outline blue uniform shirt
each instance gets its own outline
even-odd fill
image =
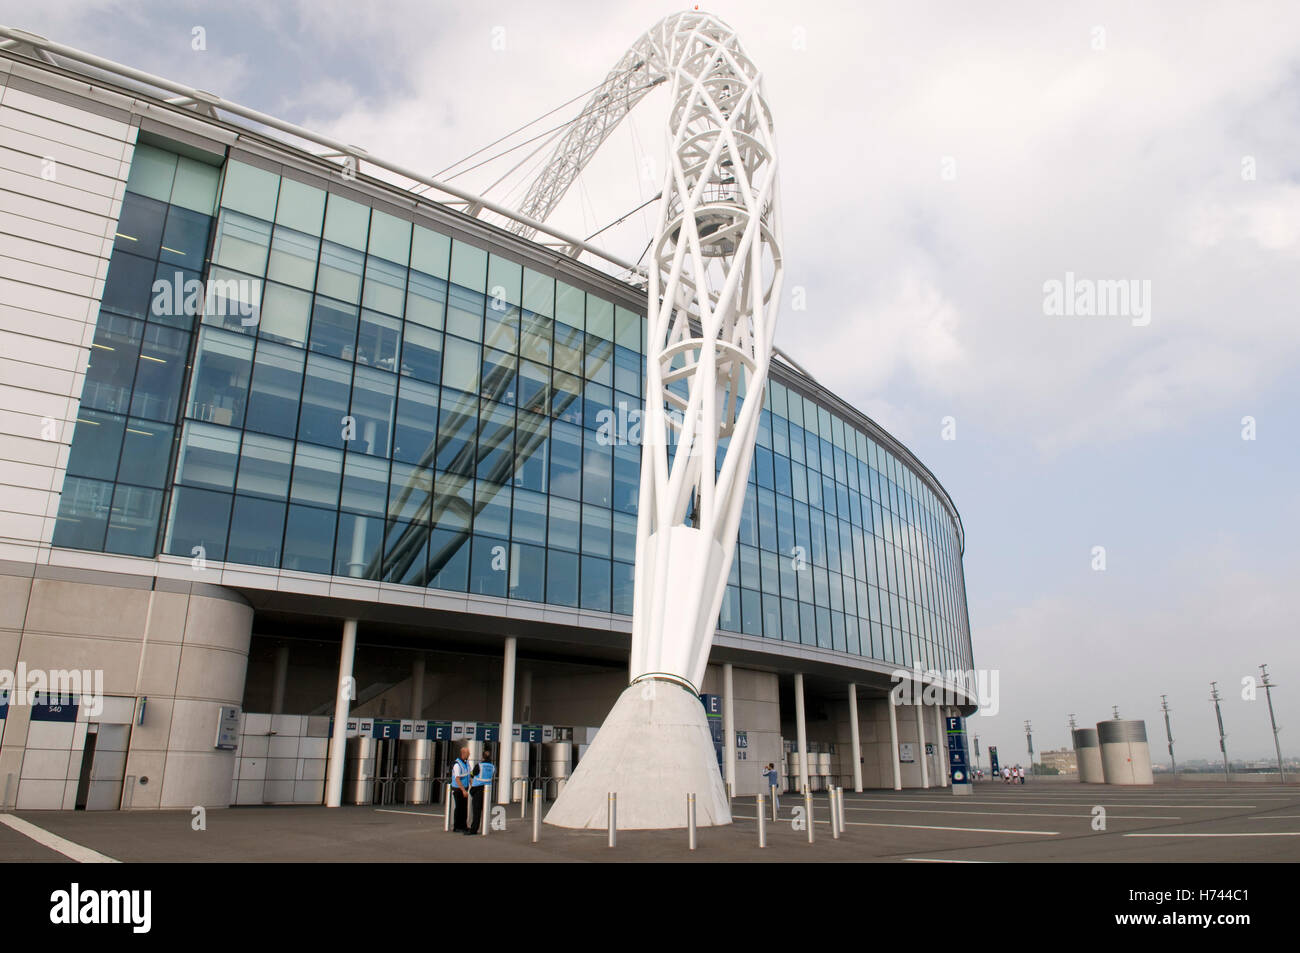
[[[472,787],[483,787],[490,783],[494,778],[495,769],[491,762],[487,761],[482,761],[478,767],[479,772],[472,782]]]

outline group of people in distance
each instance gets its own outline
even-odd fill
[[[1013,767],[1008,767],[1004,766],[1001,770],[1003,782],[1009,784],[1014,783],[1025,784],[1025,772],[1022,766],[1018,764]]]
[[[485,811],[490,811],[491,805],[485,803],[484,791],[494,780],[495,768],[492,762],[490,746],[484,745],[481,759],[471,767],[470,748],[463,745],[459,756],[453,764],[450,783],[454,800],[453,831],[471,835],[480,833]],[[473,814],[472,824],[467,821],[471,805]]]

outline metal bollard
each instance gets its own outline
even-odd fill
[[[491,795],[493,784],[489,781],[484,787],[482,806],[480,812],[481,836],[487,837],[491,823],[492,809]]]
[[[776,785],[770,785],[771,799],[771,819],[774,824],[778,821],[778,789]]]
[[[760,791],[756,797],[759,847],[761,849],[766,847],[766,818],[764,800],[764,796]]]
[[[844,833],[846,828],[846,820],[844,796],[844,790],[842,786],[838,788],[837,797],[837,804],[839,812],[839,825],[841,833]]]
[[[616,847],[616,793],[610,792],[608,796],[607,830],[608,832],[608,847]]]
[[[694,793],[687,793],[687,800],[688,828],[688,841],[690,850],[695,850],[697,841],[696,820],[696,797]]]
[[[449,786],[445,783],[443,786],[442,795],[444,806],[444,832],[449,832],[451,829],[451,810],[452,798]]]
[[[840,834],[839,823],[839,814],[837,804],[837,792],[835,787],[831,786],[828,791],[828,805],[830,814],[831,830],[833,839],[839,839]]]
[[[543,791],[539,788],[533,791],[533,811],[532,842],[537,843],[539,839]]]
[[[809,844],[815,843],[814,822],[814,808],[812,794],[806,785],[804,788],[805,816],[807,827],[807,839]]]

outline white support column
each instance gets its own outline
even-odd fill
[[[273,683],[271,707],[271,714],[283,714],[289,662],[289,645],[279,645],[276,650],[274,665]]]
[[[929,779],[928,758],[926,751],[925,728],[925,710],[923,698],[919,698],[915,707],[916,713],[916,720],[919,736],[919,747],[918,758],[921,766],[922,782],[922,788],[926,789],[930,787]]]
[[[517,639],[513,637],[506,637],[504,651],[499,753],[498,752],[498,780],[496,785],[498,804],[509,805],[512,790],[511,775],[513,764],[513,730]],[[490,818],[490,810],[484,816]]]
[[[522,672],[521,702],[521,722],[533,723],[533,671],[529,669]]]
[[[412,719],[418,720],[422,718],[426,661],[425,656],[421,653],[416,656],[412,663],[411,692],[410,706]]]
[[[343,782],[343,773],[346,743],[346,724],[353,693],[353,668],[356,644],[357,620],[349,619],[344,621],[336,694],[333,732],[331,736],[327,769],[326,807],[340,807]]]
[[[940,788],[949,786],[947,747],[947,738],[944,726],[944,713],[941,706],[936,705],[934,709],[936,725],[936,755],[938,762],[938,779]]]
[[[725,778],[728,796],[734,798],[736,785],[736,761],[734,707],[734,683],[733,666],[726,662],[723,666],[723,710],[724,758]]]
[[[902,790],[897,713],[897,708],[894,694],[891,689],[887,702],[888,706],[890,729],[893,790]]]
[[[799,784],[799,794],[808,789],[808,758],[805,713],[804,685],[802,673],[796,673],[794,677],[795,691],[797,746],[800,761]]]
[[[856,688],[856,684],[849,683],[849,710],[851,741],[851,752],[853,769],[852,774],[855,793],[863,792],[860,735]]]

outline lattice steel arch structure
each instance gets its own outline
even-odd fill
[[[695,691],[701,682],[731,560],[770,361],[782,273],[775,142],[772,119],[762,92],[761,75],[729,26],[706,12],[683,12],[662,19],[629,49],[591,98],[529,190],[519,212],[525,217],[543,222],[612,130],[653,87],[668,82],[672,106],[667,124],[667,160],[649,271],[646,411],[639,516],[631,678],[664,677],[680,680]],[[516,221],[513,231],[531,235],[530,227]]]
[[[648,828],[682,826],[681,793],[700,796],[700,824],[730,823],[730,814],[698,696],[734,552],[770,363],[782,278],[776,150],[772,118],[762,92],[761,75],[729,26],[708,13],[688,12],[667,17],[641,37],[606,78],[528,193],[522,216],[543,221],[612,129],[654,84],[670,84],[666,163],[648,278],[646,389],[629,684],[546,821],[570,827],[600,826],[607,791],[639,792],[628,813],[620,809],[620,825]]]

